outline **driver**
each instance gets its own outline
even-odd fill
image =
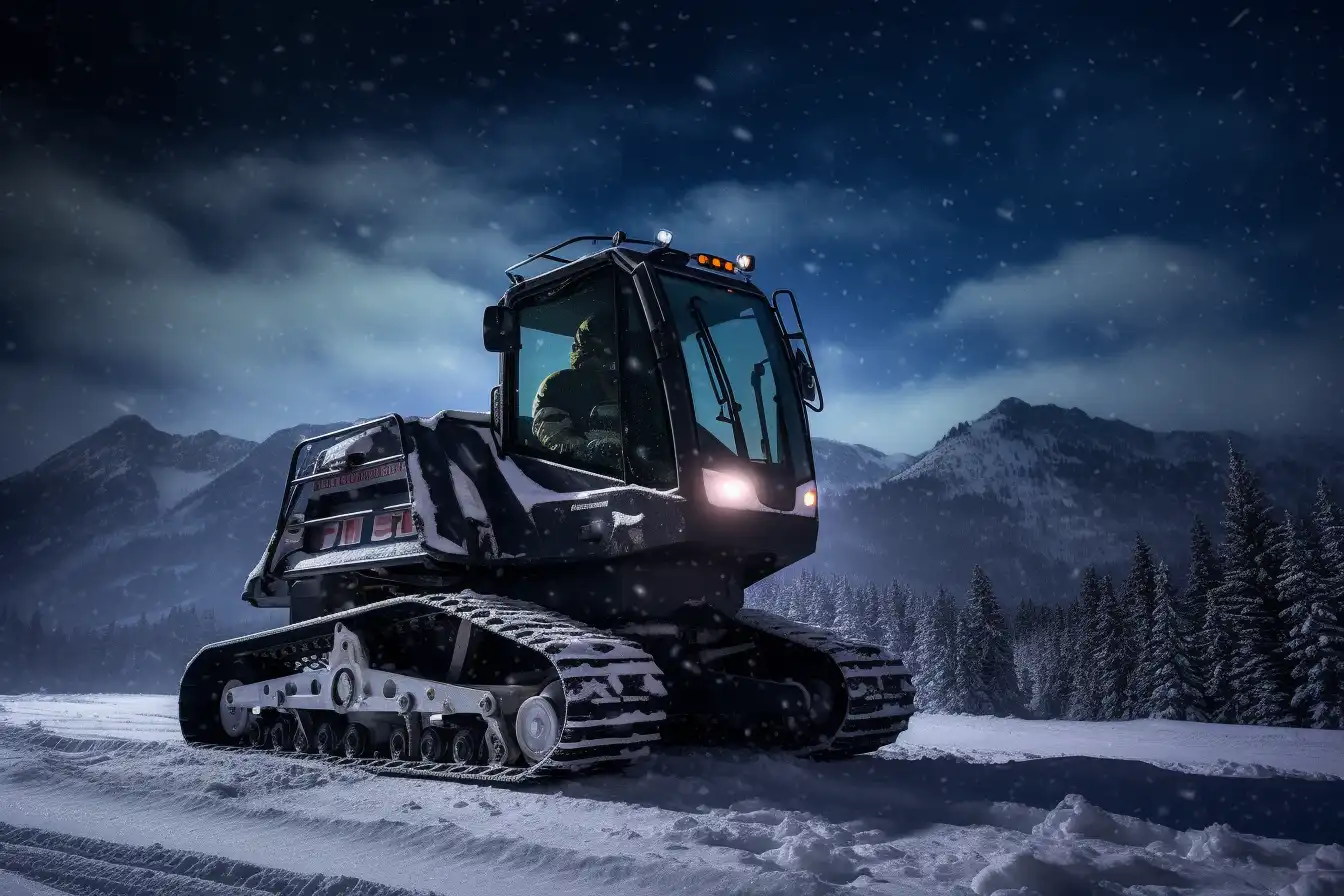
[[[532,408],[534,434],[544,448],[559,455],[614,468],[619,467],[621,460],[617,382],[617,361],[614,343],[615,325],[611,311],[590,314],[577,328],[570,355],[570,367],[556,371],[545,378],[539,387]]]

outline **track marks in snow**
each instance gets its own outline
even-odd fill
[[[565,797],[499,788],[378,778],[354,769],[334,769],[290,756],[200,751],[177,745],[77,739],[0,725],[0,805],[11,799],[13,807],[0,814],[17,823],[100,837],[115,825],[141,841],[153,838],[172,848],[193,848],[201,831],[209,831],[212,852],[310,873],[320,870],[372,878],[389,887],[423,883],[437,893],[471,890],[467,882],[489,878],[496,893],[520,892],[654,894],[728,892],[766,896],[819,896],[834,889],[811,875],[777,868],[749,868],[737,862],[678,861],[655,836],[647,838],[606,807],[569,814],[553,803],[571,803]]]
[[[970,756],[995,738],[948,737],[945,752],[917,744],[841,763],[817,763],[760,755],[670,750],[626,773],[541,784],[523,789],[404,781],[287,757],[191,750],[177,743],[152,744],[67,737],[0,724],[0,802],[16,797],[27,814],[8,820],[95,837],[123,838],[118,829],[180,849],[198,848],[180,829],[221,831],[210,850],[296,872],[367,875],[384,887],[428,886],[445,893],[486,872],[498,893],[544,890],[557,894],[729,892],[771,894],[1000,892],[1062,894],[1121,890],[1344,896],[1344,848],[1324,844],[1344,836],[1344,782],[1302,765],[1312,777],[1242,777],[1206,774],[1101,754],[1048,756],[1070,748],[1072,728],[1033,747],[1048,758],[1025,758],[1025,750]],[[1259,739],[1232,750],[1189,750],[1165,728],[1135,728],[1164,759],[1278,756]],[[48,805],[60,805],[65,826],[45,822]],[[296,856],[286,843],[312,844],[314,856]],[[1038,729],[1019,721],[1022,742]],[[1099,750],[1098,744],[1078,737],[1080,749]],[[374,864],[350,856],[380,855]]]
[[[389,887],[352,878],[293,872],[158,846],[140,847],[0,823],[0,868],[68,893],[92,896],[424,896],[426,891]]]

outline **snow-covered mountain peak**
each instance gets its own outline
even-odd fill
[[[1056,434],[1033,418],[1037,409],[1017,399],[1008,399],[975,421],[958,424],[930,451],[895,476],[896,480],[908,481],[923,478],[935,478],[952,494],[987,494],[1029,512],[1047,506],[1073,506],[1072,488],[1049,472],[1051,467],[1070,461]],[[1047,419],[1065,411],[1051,406],[1043,416]]]
[[[211,431],[184,436],[162,432],[140,416],[126,415],[66,448],[31,470],[0,480],[0,501],[6,509],[0,524],[9,534],[6,546],[0,549],[0,560],[22,559],[0,567],[0,588],[14,593],[56,568],[79,562],[81,558],[106,552],[134,537],[134,532],[236,464],[255,447],[252,442]]]
[[[105,427],[80,440],[49,458],[32,470],[15,476],[12,480],[54,477],[74,477],[87,482],[104,482],[119,477],[156,468],[175,469],[191,473],[218,472],[235,462],[253,448],[255,443],[209,430],[185,436],[163,432],[139,415],[124,415]]]
[[[813,451],[819,486],[822,492],[831,495],[850,490],[879,484],[907,467],[914,459],[908,454],[886,454],[870,446],[842,442],[821,438],[813,438]]]
[[[1011,397],[976,419],[957,424],[927,453],[875,489],[855,490],[829,505],[817,557],[825,565],[876,578],[896,577],[926,590],[963,582],[972,561],[982,563],[995,582],[1049,603],[1076,589],[1076,576],[1083,566],[1096,563],[1102,571],[1121,575],[1139,531],[1159,555],[1180,567],[1187,552],[1190,526],[1197,514],[1212,528],[1220,522],[1229,444],[1248,459],[1275,505],[1300,512],[1311,503],[1317,477],[1344,484],[1344,443],[1321,437],[1262,437],[1233,432],[1162,432],[1053,405],[1034,405]]]

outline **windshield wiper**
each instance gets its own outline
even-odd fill
[[[753,365],[750,380],[754,394],[758,414],[761,437],[761,447],[764,458],[766,464],[773,464],[771,448],[762,388],[762,382],[765,372],[765,364],[771,359],[767,358]]]
[[[717,420],[732,426],[736,453],[741,457],[750,459],[744,429],[740,415],[741,407],[736,401],[718,349],[700,307],[702,300],[698,295],[689,299],[689,309],[697,327],[697,341],[710,375],[710,383],[719,406]]]

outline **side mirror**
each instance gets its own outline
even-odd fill
[[[516,310],[497,305],[485,308],[483,319],[483,335],[484,347],[488,352],[501,353],[520,350],[521,341]]]
[[[799,375],[799,381],[803,399],[807,402],[812,402],[816,400],[818,394],[816,373],[809,362],[805,353],[801,347],[795,348],[794,362]]]

